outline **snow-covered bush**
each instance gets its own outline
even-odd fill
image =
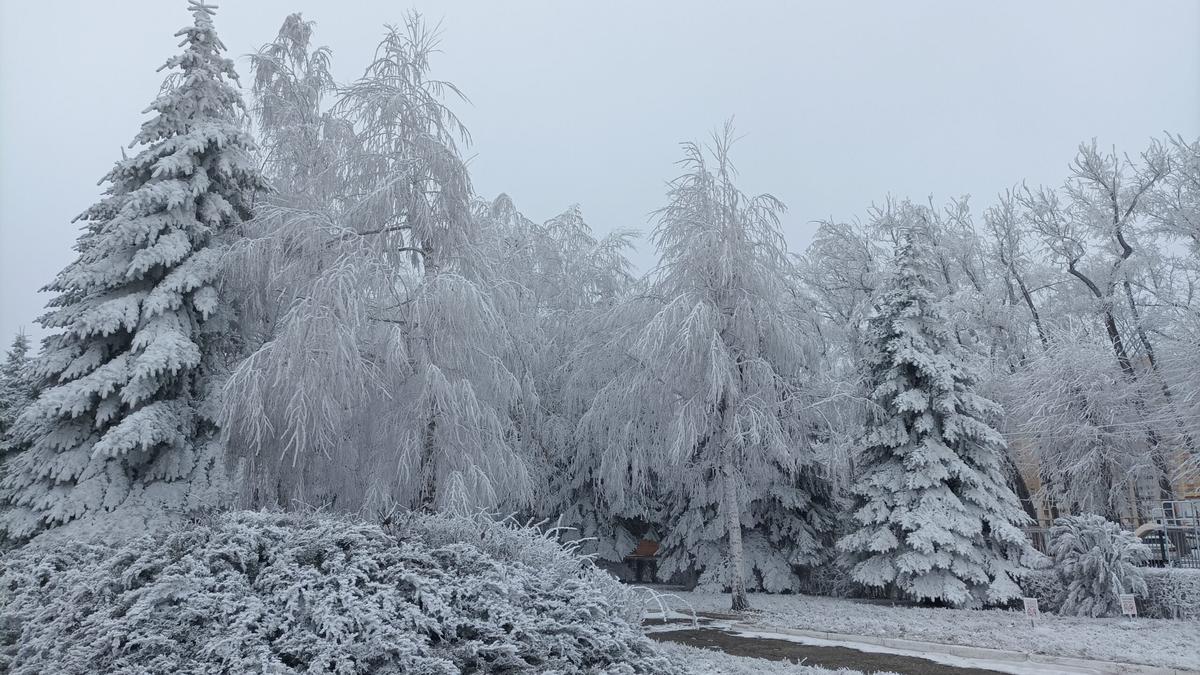
[[[1023,597],[1031,597],[1039,599],[1039,608],[1044,612],[1058,612],[1059,602],[1065,594],[1065,587],[1056,568],[1044,569],[1032,570],[1021,576],[1020,583]]]
[[[1191,619],[1200,619],[1200,569],[1160,568],[1149,568],[1142,571],[1147,593],[1142,603],[1141,611],[1146,616],[1162,618]]]
[[[6,556],[0,576],[0,671],[13,673],[158,672],[221,673],[397,673],[418,674],[547,672],[570,673],[672,673],[676,670],[641,632],[634,607],[619,584],[547,534],[480,519],[413,515],[380,525],[316,515],[233,512],[181,529],[148,535],[119,547],[36,542]]]
[[[1141,573],[1146,586],[1146,595],[1138,599],[1139,614],[1145,617],[1156,618],[1195,619],[1200,618],[1200,570],[1173,568],[1143,568]],[[1021,577],[1021,586],[1024,596],[1039,598],[1041,610],[1048,612],[1059,612],[1059,601],[1066,595],[1066,587],[1056,569],[1032,570]]]
[[[1137,565],[1148,557],[1150,550],[1131,532],[1122,530],[1119,525],[1094,514],[1060,517],[1051,529],[1049,545],[1055,568],[1063,584],[1063,594],[1059,601],[1060,613],[1094,617],[1118,614],[1120,610],[1119,594],[1133,593],[1144,598],[1147,594],[1146,584]]]

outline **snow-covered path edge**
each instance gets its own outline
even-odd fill
[[[1128,673],[1136,675],[1200,675],[1196,670],[1054,655],[926,641],[780,627],[762,623],[700,617],[682,612],[670,611],[664,612],[647,612],[647,619],[698,620],[697,624],[658,624],[647,628],[647,632],[667,631],[682,627],[730,631],[743,637],[785,640],[813,646],[837,646],[867,652],[892,654],[919,658],[951,666],[992,670],[1019,675],[1041,675],[1063,673],[1090,674]]]
[[[852,635],[810,630],[784,628],[744,622],[734,622],[727,625],[728,629],[747,637],[779,639],[817,646],[839,646],[867,652],[886,653],[921,658],[952,666],[996,670],[1017,675],[1037,675],[1049,673],[1093,673],[1097,674],[1124,673],[1139,675],[1197,675],[1200,671],[1117,662],[1028,653],[988,648],[873,636]]]
[[[965,646],[1005,652],[1029,653],[1088,661],[1126,663],[1162,668],[1162,672],[1200,672],[1200,620],[1102,618],[1044,615],[1032,626],[1023,612],[993,609],[981,610],[912,607],[806,595],[756,595],[754,611],[736,615],[730,613],[728,595],[687,591],[674,592],[670,605],[685,614],[689,610],[770,629],[776,626],[811,631],[814,636],[833,632],[860,642],[897,639],[943,646]]]

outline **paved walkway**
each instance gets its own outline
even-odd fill
[[[850,635],[783,628],[740,622],[738,616],[701,612],[693,619],[673,612],[665,622],[660,617],[645,621],[649,637],[706,648],[715,648],[735,656],[750,656],[774,660],[786,660],[831,668],[849,668],[869,673],[887,671],[905,674],[974,675],[1003,673],[1024,675],[1063,674],[1197,675],[1193,671],[1055,656],[900,639]]]
[[[951,666],[920,658],[886,653],[875,653],[837,646],[814,646],[788,640],[745,636],[718,628],[711,628],[654,631],[648,635],[655,640],[676,642],[702,648],[714,648],[734,656],[753,657],[779,661],[802,662],[806,665],[816,665],[831,669],[846,668],[866,673],[887,672],[916,675],[1001,675],[999,671]]]

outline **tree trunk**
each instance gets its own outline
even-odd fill
[[[1023,280],[1015,271],[1012,272],[1026,306],[1029,310],[1043,348],[1048,348],[1048,339],[1043,326],[1041,318],[1030,292]]]
[[[1010,484],[1017,496],[1022,507],[1025,512],[1036,525],[1038,519],[1038,514],[1033,502],[1031,492],[1010,451],[1006,450],[1003,455]]]
[[[740,520],[740,507],[737,495],[736,472],[728,452],[723,450],[722,474],[723,478],[727,530],[729,542],[729,562],[731,605],[732,611],[743,611],[750,608],[747,595],[744,577],[744,558]]]
[[[1103,459],[1100,480],[1103,499],[1102,505],[1104,518],[1113,522],[1120,523],[1120,515],[1114,500],[1114,491],[1113,478],[1108,461]]]
[[[420,482],[417,503],[418,509],[424,512],[435,512],[437,496],[435,446],[436,421],[432,415],[423,432],[421,456],[418,469]]]

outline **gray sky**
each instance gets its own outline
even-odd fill
[[[602,232],[622,226],[647,229],[646,215],[663,203],[663,182],[675,175],[679,141],[704,137],[732,114],[744,139],[734,153],[746,191],[774,193],[790,206],[785,222],[790,244],[799,251],[809,240],[817,218],[851,219],[888,194],[918,198],[972,194],[977,208],[1017,180],[1059,183],[1079,141],[1094,137],[1132,155],[1162,131],[1200,135],[1200,1],[1178,0],[1134,3],[1090,0],[1046,2],[701,2],[429,1],[225,0],[216,18],[217,29],[246,77],[245,54],[273,38],[285,15],[295,10],[318,22],[316,40],[333,48],[335,74],[344,82],[361,73],[387,21],[399,23],[409,6],[444,22],[443,52],[434,63],[435,76],[459,84],[472,103],[455,107],[476,141],[469,152],[476,191],[488,197],[504,190],[529,217],[543,220],[578,201],[591,225]],[[154,70],[177,49],[173,33],[190,20],[185,1],[0,0],[0,335],[4,348],[20,325],[40,336],[32,322],[49,296],[35,292],[72,258],[76,227],[70,220],[99,196],[96,184],[134,134],[163,77]],[[644,267],[652,258],[643,251],[635,259]]]

